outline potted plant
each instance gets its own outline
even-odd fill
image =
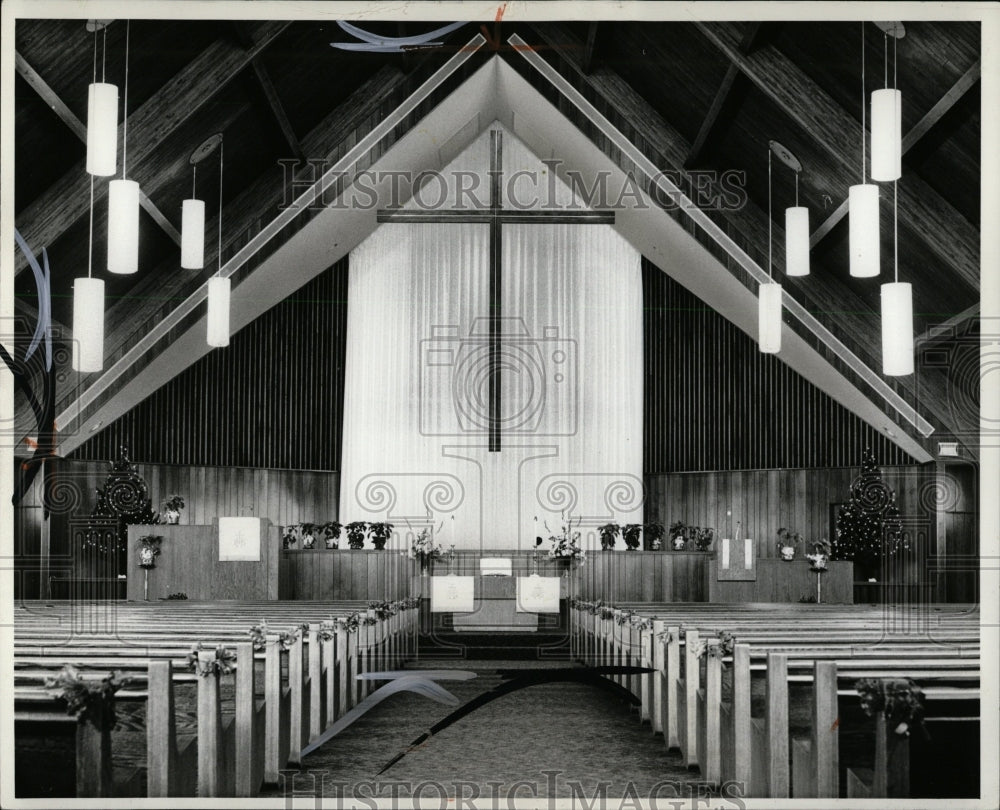
[[[283,549],[288,549],[296,543],[297,539],[297,527],[292,525],[284,526],[282,532],[282,543]]]
[[[301,523],[302,545],[302,549],[312,549],[315,547],[314,524],[310,523]]]
[[[612,550],[616,543],[616,537],[621,533],[621,527],[615,523],[609,523],[598,527],[597,531],[600,537],[602,550]]]
[[[350,548],[355,550],[363,548],[368,524],[363,521],[355,521],[348,524],[344,527],[347,532],[348,543]]]
[[[691,527],[691,536],[697,551],[706,551],[710,548],[714,538],[714,529],[710,527],[700,528],[702,527]]]
[[[164,511],[167,524],[178,524],[181,510],[185,507],[185,503],[183,497],[174,493],[168,497],[164,503]]]
[[[375,549],[380,550],[384,549],[388,540],[391,536],[393,528],[393,524],[386,522],[374,522],[369,524],[369,533]]]
[[[321,528],[324,534],[326,547],[328,549],[335,549],[339,547],[338,539],[341,533],[342,525],[339,521],[331,521],[322,524]]]
[[[645,524],[644,533],[650,550],[661,550],[662,546],[662,540],[665,534],[665,528],[662,523],[654,522]]]
[[[628,550],[636,550],[640,544],[640,536],[642,528],[642,524],[626,524],[622,529],[622,536]]]
[[[685,548],[687,540],[687,535],[688,527],[683,521],[677,520],[669,526],[669,533],[671,540],[671,547],[675,550],[681,550]]]
[[[797,548],[801,541],[801,535],[786,528],[779,528],[777,533],[778,539],[776,545],[777,551],[781,559],[786,561],[790,561],[794,559]]]

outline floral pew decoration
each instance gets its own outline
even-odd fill
[[[214,657],[204,664],[199,661],[201,650],[212,649],[210,646],[199,643],[193,647],[187,656],[187,668],[202,677],[207,677],[211,675],[225,675],[235,672],[237,658],[236,653],[220,643],[214,647]]]
[[[48,694],[66,704],[66,713],[74,716],[79,720],[87,721],[99,729],[112,729],[116,721],[114,709],[114,696],[121,689],[130,685],[131,679],[123,677],[120,671],[112,671],[99,681],[95,679],[85,679],[77,667],[68,664],[56,675],[45,680],[45,688]]]
[[[892,729],[898,736],[909,736],[911,729],[917,729],[926,740],[930,738],[923,723],[924,711],[923,703],[924,696],[921,688],[911,678],[864,678],[858,680],[855,685],[856,690],[860,697],[861,707],[867,716],[872,717],[879,713],[884,714],[887,727]]]

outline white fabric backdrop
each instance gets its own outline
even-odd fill
[[[351,254],[340,521],[389,520],[397,527],[391,546],[407,548],[412,534],[429,525],[443,545],[479,549],[532,548],[537,535],[548,537],[566,517],[579,518],[586,548],[600,548],[594,528],[604,523],[642,521],[642,293],[639,255],[607,225],[503,225],[503,312],[505,324],[501,453],[487,452],[486,322],[475,321],[488,315],[488,226],[477,224],[386,224],[381,225]],[[488,131],[454,160],[444,173],[476,172],[483,182],[476,197],[487,201]],[[508,177],[518,170],[535,171],[544,185],[546,168],[511,133],[503,131],[503,163]],[[518,201],[528,198],[533,177],[521,175],[515,190]],[[564,206],[573,196],[560,182],[555,199]],[[441,190],[434,184],[423,198],[436,200]]]

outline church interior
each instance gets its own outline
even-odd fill
[[[131,3],[116,20],[67,2],[45,17],[26,3],[4,3],[5,212],[2,365],[6,549],[3,801],[127,800],[318,800],[362,806],[398,800],[418,806],[533,806],[552,798],[612,808],[691,801],[743,808],[744,800],[985,802],[997,786],[981,704],[983,602],[997,599],[981,568],[988,448],[980,412],[982,346],[996,345],[981,297],[983,90],[984,9],[958,4],[941,19],[670,19],[661,3],[627,17],[545,19],[504,3],[487,20],[386,13],[340,20],[335,5],[262,19],[213,4]]]

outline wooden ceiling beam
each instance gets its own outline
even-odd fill
[[[614,71],[602,67],[589,75],[583,74],[579,61],[577,42],[569,30],[557,23],[545,22],[533,26],[543,42],[557,52],[604,105],[603,113],[662,170],[679,169],[687,183],[687,175],[680,166],[690,147],[684,137],[674,128]],[[847,287],[822,274],[813,274],[804,280],[784,278],[786,290],[791,291],[826,328],[832,331],[870,368],[881,368],[878,353],[881,342],[876,312]],[[941,372],[931,370],[922,376],[919,388],[914,377],[894,377],[894,387],[911,402],[915,401],[942,425],[949,426],[952,414],[948,401],[949,387]],[[751,256],[756,255],[762,267],[766,264],[768,237],[768,214],[750,199],[745,205],[723,213],[732,230],[730,234]],[[773,259],[776,267],[783,262],[784,230],[778,223],[773,223]],[[917,440],[929,447],[918,435],[914,434]]]
[[[199,110],[276,38],[290,23],[286,21],[260,23],[258,38],[252,48],[242,48],[222,38],[208,47],[128,118],[130,164],[135,168],[159,147],[167,137]],[[90,202],[90,178],[82,160],[18,215],[16,225],[29,245],[50,246],[88,210]],[[102,201],[107,194],[107,183],[95,185],[95,202]],[[14,274],[20,273],[28,265],[22,256],[17,256]]]
[[[86,127],[19,52],[15,52],[15,62],[16,70],[60,119],[82,142],[86,144]],[[180,244],[180,234],[150,199],[144,190],[140,189],[140,205],[172,240],[178,245]]]
[[[261,56],[257,55],[250,61],[258,86],[262,92],[272,115],[279,127],[286,143],[291,151],[292,155],[299,161],[303,161],[305,156],[298,138],[291,124],[279,95]],[[254,41],[246,22],[236,20],[233,24],[243,47],[249,49],[253,47]]]
[[[977,60],[966,72],[902,139],[902,154],[904,155],[924,137],[944,116],[979,80],[981,71],[981,61]],[[813,248],[829,234],[848,212],[848,202],[846,198],[838,207],[813,233],[810,238],[810,247]]]
[[[731,93],[733,86],[740,74],[739,68],[731,62],[717,91],[699,131],[692,145],[684,164],[685,168],[694,168],[700,159],[706,143],[715,129],[722,111]],[[762,24],[758,22],[750,22],[745,32],[741,45],[741,50],[745,53],[749,53],[758,37]]]
[[[189,292],[186,288],[194,282],[202,283],[204,274],[179,271],[176,257],[170,257],[141,279],[128,299],[117,301],[106,312],[105,368],[118,361],[146,329],[146,324],[161,320],[164,312],[172,311],[175,302],[186,298]],[[391,95],[406,83],[407,77],[396,68],[385,67],[364,83],[303,138],[303,148],[318,160],[334,160],[343,144],[358,142],[380,119],[379,111]],[[224,212],[223,253],[245,238],[246,234],[257,234],[284,197],[283,178],[266,171],[226,205]],[[216,240],[205,240],[205,267],[214,267],[217,257]],[[311,177],[312,165],[302,165],[296,182]],[[217,217],[206,221],[206,233],[215,233]],[[59,403],[57,410],[62,411],[69,403],[68,399]]]
[[[599,23],[595,20],[590,22],[588,26],[587,34],[581,60],[581,69],[585,74],[589,74],[592,68]]]
[[[746,75],[748,79],[842,166],[845,179],[856,173],[858,123],[797,65],[772,45],[765,45],[750,54],[741,53],[738,27],[731,23],[697,22],[695,24],[708,40]],[[907,172],[898,183],[900,221],[949,269],[973,290],[980,290],[979,231],[931,187],[913,172]]]

